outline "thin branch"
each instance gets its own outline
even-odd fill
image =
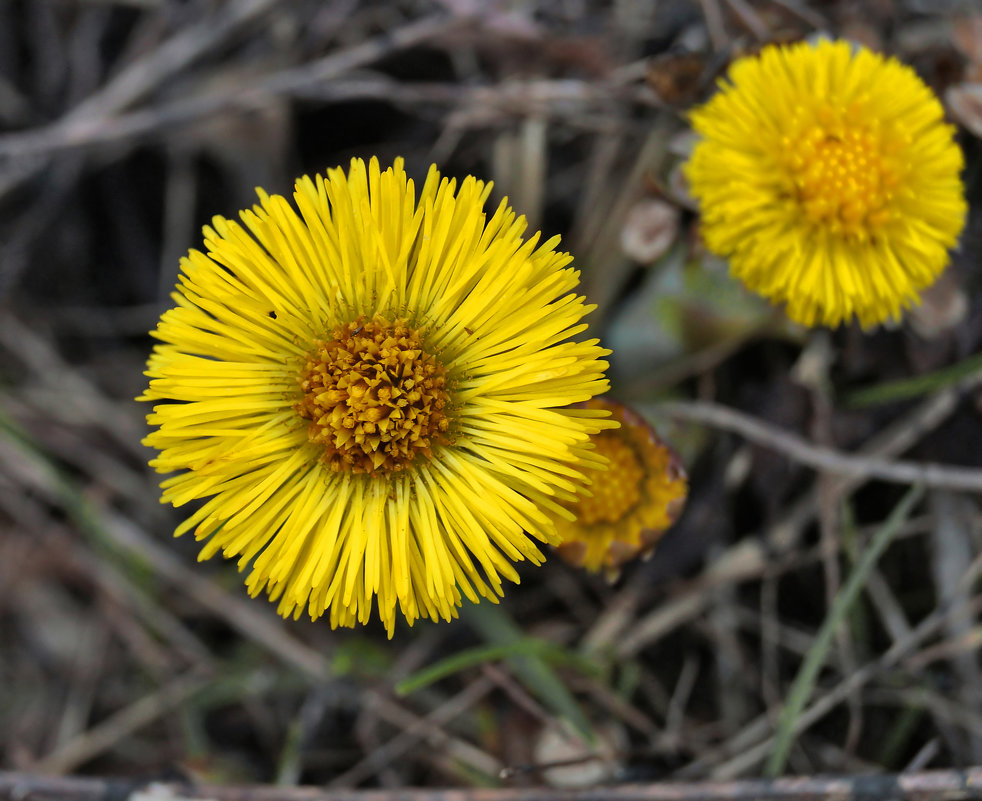
[[[464,798],[474,801],[655,801],[693,801],[709,799],[716,801],[832,801],[888,798],[909,801],[962,801],[982,798],[982,767],[969,769],[845,777],[817,777],[746,781],[625,785],[577,790],[527,787],[499,789],[408,789],[363,791],[306,787],[176,785],[142,781],[70,777],[53,777],[0,772],[0,801],[102,801],[143,798],[227,801],[459,801]]]
[[[398,721],[404,724],[399,732],[347,770],[331,779],[330,787],[356,786],[423,741],[430,747],[443,752],[452,738],[442,729],[486,697],[494,687],[494,682],[485,676],[465,685],[464,689],[438,706],[424,717]],[[471,761],[498,767],[496,759],[468,744],[475,759]],[[458,742],[458,748],[466,744]]]
[[[706,590],[718,582],[736,582],[762,576],[776,555],[790,553],[800,541],[800,532],[816,512],[819,494],[813,487],[763,533],[735,544],[714,559],[698,580],[639,619],[634,620],[630,609],[642,596],[637,592],[625,598],[626,607],[611,606],[584,639],[585,648],[593,650],[612,646],[621,657],[631,656],[676,628],[701,614],[712,597]],[[861,446],[860,452],[869,457],[882,460],[903,452],[944,422],[956,408],[959,398],[982,383],[982,374],[977,374],[957,384],[939,391],[874,435]],[[840,480],[842,493],[850,493],[864,483],[866,476],[850,476]]]
[[[952,614],[962,614],[967,608],[968,614],[977,615],[982,608],[982,597],[975,598],[950,606],[939,607],[918,623],[908,636],[895,642],[883,655],[843,678],[838,684],[824,692],[797,720],[793,728],[796,738],[847,699],[851,693],[863,687],[875,677],[894,667],[923,642],[938,631]],[[773,748],[770,722],[765,714],[747,725],[741,733],[731,739],[729,751],[735,756],[714,768],[713,775],[719,778],[732,778],[755,767],[768,758]],[[970,587],[982,572],[982,556],[976,558],[959,580],[958,587]],[[686,774],[703,775],[707,765],[715,763],[717,755],[707,754],[687,765],[684,770]]]
[[[609,104],[613,98],[630,103],[651,103],[644,87],[615,81],[592,83],[567,79],[510,79],[497,84],[464,86],[443,82],[404,83],[386,77],[338,79],[333,77],[377,60],[387,54],[367,45],[408,47],[405,41],[391,41],[391,37],[380,37],[357,47],[365,50],[352,54],[345,51],[346,59],[335,61],[333,56],[217,92],[176,100],[93,122],[73,123],[62,121],[37,129],[0,136],[0,158],[51,155],[63,151],[130,141],[226,111],[259,108],[272,96],[286,96],[331,103],[378,99],[400,107],[418,109],[421,105],[472,109],[472,117],[486,125],[499,125],[503,116],[526,116],[536,114],[556,114]]]
[[[192,64],[205,54],[215,49],[244,25],[253,22],[276,5],[276,0],[240,0],[195,25],[184,28],[150,52],[129,65],[92,95],[64,114],[60,120],[44,128],[0,136],[0,155],[18,156],[18,141],[22,147],[34,136],[39,136],[41,142],[55,143],[65,136],[72,137],[78,130],[111,128],[112,115],[122,110],[154,90]],[[48,158],[21,158],[15,162],[13,158],[0,175],[0,198],[48,166]],[[42,154],[57,148],[43,147],[33,150],[28,145],[27,152]],[[11,152],[6,153],[3,144],[9,140],[14,146]]]
[[[196,693],[206,687],[208,682],[204,677],[188,674],[184,674],[155,691],[142,696],[100,723],[82,732],[59,748],[35,763],[33,767],[43,773],[59,773],[73,770],[159,718],[171,714]],[[3,798],[3,780],[0,776],[0,798]]]
[[[185,27],[164,42],[152,52],[129,65],[96,92],[67,113],[64,118],[65,123],[80,122],[106,118],[137,101],[216,48],[244,25],[254,21],[277,5],[276,0],[240,0],[222,8],[219,12],[195,25]]]
[[[352,70],[363,67],[397,51],[415,46],[449,30],[461,21],[435,14],[311,62],[279,71],[261,79],[219,92],[186,99],[121,115],[114,115],[112,107],[96,104],[77,109],[49,126],[0,136],[0,157],[17,158],[50,154],[64,149],[128,139],[164,126],[186,123],[204,116],[232,108],[261,106],[271,95],[295,94],[322,88],[326,83]]]
[[[694,401],[690,402],[669,402],[639,406],[643,413],[655,416],[664,416],[701,423],[737,434],[758,445],[780,452],[795,461],[817,470],[847,477],[874,479],[903,484],[921,484],[929,488],[941,488],[957,491],[982,492],[982,470],[908,461],[887,461],[873,457],[848,454],[829,448],[815,445],[798,434],[780,429],[754,417],[718,404]]]

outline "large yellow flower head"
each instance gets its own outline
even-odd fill
[[[803,324],[835,326],[856,317],[864,327],[898,317],[943,270],[965,221],[966,207],[960,173],[964,161],[937,98],[910,67],[844,41],[764,47],[760,54],[735,61],[715,97],[691,114],[692,126],[701,137],[685,169],[692,193],[700,205],[704,238],[711,251],[729,258],[732,272],[752,289],[785,307],[789,317]]]
[[[463,600],[501,595],[503,578],[518,581],[513,561],[543,559],[535,541],[557,542],[554,514],[580,490],[583,467],[598,465],[589,437],[612,425],[603,412],[568,407],[607,390],[605,351],[593,340],[577,341],[591,308],[572,292],[579,279],[568,254],[554,251],[558,238],[537,246],[539,234],[523,240],[525,224],[503,201],[488,219],[484,209],[491,186],[468,176],[458,187],[432,167],[418,196],[400,161],[386,171],[355,158],[348,169],[297,181],[294,198],[299,215],[285,198],[259,192],[261,204],[240,214],[243,225],[217,216],[204,230],[206,253],[193,250],[183,261],[174,307],[162,315],[147,372],[152,381],[141,399],[157,402],[147,420],[156,428],[144,441],[160,453],[151,463],[159,472],[178,473],[164,480],[162,501],[176,505],[207,498],[177,530],[207,541],[200,558],[222,553],[252,567],[246,583],[253,596],[266,590],[282,615],[329,614],[332,626],[368,622],[376,597],[380,616],[391,636],[398,608],[410,623],[419,617],[449,619]]]

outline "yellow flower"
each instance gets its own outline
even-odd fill
[[[864,328],[901,315],[940,274],[964,224],[966,208],[960,174],[964,161],[937,98],[909,67],[845,41],[765,47],[758,55],[735,61],[717,95],[690,115],[694,130],[702,136],[684,170],[702,213],[703,236],[710,250],[729,259],[732,272],[755,291],[777,303],[785,303],[788,316],[802,324],[835,326],[856,316]]]
[[[593,340],[577,341],[591,307],[573,292],[579,276],[553,239],[537,247],[539,234],[523,241],[525,222],[503,202],[488,219],[484,210],[491,186],[468,176],[458,187],[432,167],[418,196],[399,159],[386,171],[355,158],[347,174],[340,168],[297,180],[294,198],[299,215],[284,197],[259,192],[260,204],[240,214],[243,225],[217,216],[203,232],[207,254],[194,250],[184,259],[173,307],[162,315],[148,367],[149,387],[140,400],[155,401],[146,444],[160,450],[151,464],[161,473],[178,473],[162,482],[162,501],[176,505],[208,498],[175,532],[195,531],[205,559],[219,551],[252,568],[246,582],[252,596],[266,590],[282,615],[329,615],[332,626],[367,622],[376,597],[380,617],[391,637],[398,607],[410,624],[419,617],[450,619],[463,597],[498,599],[504,578],[518,581],[513,561],[543,559],[534,541],[557,542],[554,514],[580,490],[583,466],[599,465],[589,437],[613,424],[603,412],[568,407],[607,390],[605,351]]]
[[[607,458],[609,469],[589,469],[590,495],[565,504],[576,516],[575,520],[557,518],[557,525],[563,542],[557,549],[561,556],[571,563],[593,571],[603,570],[613,578],[622,565],[638,556],[650,556],[660,538],[681,514],[688,490],[686,473],[676,454],[659,438],[655,429],[626,406],[604,399],[595,399],[582,405],[586,410],[609,410],[620,425],[618,429],[600,431],[592,437],[598,453]]]

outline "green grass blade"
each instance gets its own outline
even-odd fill
[[[509,644],[482,646],[463,650],[414,673],[396,685],[395,690],[398,695],[408,695],[454,673],[490,662],[498,661],[515,656],[539,656],[543,650],[544,642],[530,638],[526,638]]]
[[[773,747],[765,773],[772,778],[782,773],[795,738],[795,725],[813,691],[818,674],[826,659],[836,631],[843,622],[864,587],[870,571],[887,548],[923,494],[923,487],[916,485],[910,489],[893,510],[888,518],[873,536],[866,550],[862,553],[853,570],[835,598],[793,682],[779,719]]]
[[[591,744],[597,741],[596,734],[579,704],[544,656],[547,652],[553,658],[583,668],[582,661],[570,654],[566,654],[558,646],[538,641],[542,650],[516,653],[505,657],[517,679],[552,712],[565,719],[581,737]],[[484,603],[464,607],[462,616],[491,646],[506,647],[534,639],[525,636],[520,627],[497,605]]]
[[[972,375],[982,369],[982,352],[968,358],[959,363],[931,372],[908,378],[883,383],[850,392],[844,397],[844,404],[851,408],[860,408],[879,405],[913,398],[942,389]]]
[[[416,672],[396,685],[395,690],[398,695],[408,695],[431,684],[457,672],[491,662],[525,656],[543,660],[552,665],[569,665],[588,675],[598,676],[600,672],[598,666],[592,661],[566,651],[552,644],[537,638],[524,637],[511,643],[481,646],[463,650]]]

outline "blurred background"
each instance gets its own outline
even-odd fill
[[[845,37],[904,59],[941,95],[964,150],[970,203],[978,198],[982,115],[982,10],[970,0],[700,0],[403,0],[0,0],[0,769],[231,782],[393,787],[455,784],[588,786],[630,780],[730,778],[760,774],[771,750],[779,711],[834,597],[869,539],[902,498],[904,487],[802,467],[794,435],[883,463],[899,457],[980,468],[980,222],[974,210],[951,267],[902,326],[806,333],[728,278],[725,264],[704,252],[679,168],[693,145],[685,110],[706,98],[732,59],[768,43],[818,35]],[[401,155],[417,181],[435,161],[447,175],[491,178],[534,229],[562,236],[596,310],[591,328],[612,349],[613,395],[651,416],[687,464],[692,486],[686,512],[650,561],[627,566],[615,584],[552,560],[523,574],[499,607],[466,608],[453,624],[401,626],[390,642],[379,625],[333,633],[326,621],[281,621],[266,601],[248,599],[233,563],[197,564],[194,540],[170,538],[181,513],[158,505],[157,479],[146,466],[144,408],[135,403],[157,316],[169,305],[180,256],[200,244],[201,225],[254,203],[254,187],[290,194],[294,177],[374,155],[385,165]],[[982,763],[982,676],[976,558],[982,542],[977,496],[935,485],[901,526],[835,638],[799,719],[787,770],[805,774],[957,767]],[[704,413],[708,402],[725,405],[779,436],[767,450],[731,419]],[[665,413],[667,399],[692,404],[686,422]]]

